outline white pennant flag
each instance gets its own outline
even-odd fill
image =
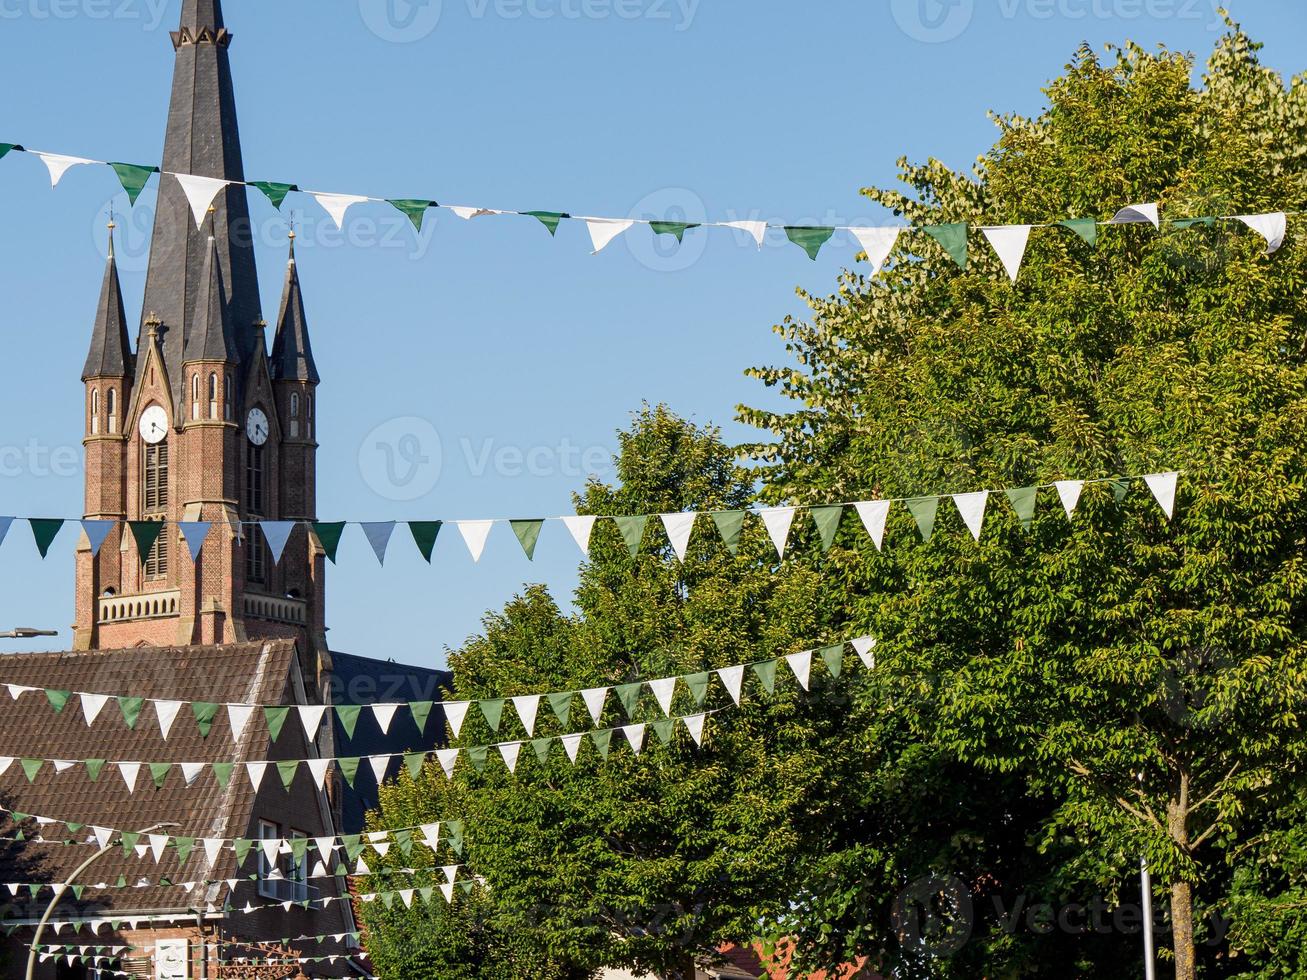
[[[370,198],[363,196],[341,194],[319,193],[310,194],[328,213],[338,229],[343,228],[344,218],[349,208],[356,204],[367,202]]]
[[[643,747],[646,730],[646,724],[625,725],[621,729],[631,748],[633,753],[637,756],[641,753]]]
[[[172,174],[180,185],[190,205],[197,228],[202,229],[208,211],[219,192],[229,185],[227,180],[188,174]]]
[[[12,684],[6,684],[11,699],[16,701],[24,694],[35,692],[36,688]]]
[[[225,844],[225,840],[221,839],[216,839],[206,838],[201,841],[207,863],[207,867],[211,869],[215,867],[221,852]]]
[[[320,855],[321,863],[325,866],[330,866],[332,861],[335,849],[335,837],[319,837],[314,839],[314,844]]]
[[[605,688],[595,688],[583,690],[581,694],[584,702],[596,726],[600,723],[609,690]]]
[[[1078,503],[1085,481],[1056,481],[1054,485],[1058,493],[1068,518],[1071,518]]]
[[[325,789],[325,783],[327,774],[332,760],[328,759],[313,759],[307,761],[308,768],[320,792]]]
[[[80,697],[85,720],[88,727],[92,725],[108,701],[108,695],[82,693]]]
[[[868,255],[868,259],[872,267],[871,278],[879,274],[885,262],[895,246],[901,230],[900,227],[885,227],[851,228],[851,232]]]
[[[497,210],[478,207],[449,205],[448,208],[450,210],[461,219],[466,220],[470,220],[475,217],[499,214],[504,213]]]
[[[677,678],[671,677],[648,681],[648,686],[656,698],[659,705],[665,716],[669,716]]]
[[[154,701],[154,705],[161,734],[165,742],[169,737],[171,728],[183,704],[177,701]]]
[[[1012,282],[1016,283],[1027,246],[1032,225],[1009,225],[1008,226],[984,227],[982,231],[1000,259]]]
[[[1146,475],[1144,479],[1168,519],[1173,518],[1174,505],[1178,479],[1178,472],[1170,472],[1160,474]]]
[[[613,240],[633,226],[634,220],[595,218],[584,218],[593,246],[593,254],[598,254]]]
[[[375,718],[383,734],[388,734],[391,725],[399,706],[398,704],[376,704],[371,707]]]
[[[93,826],[91,829],[99,847],[102,850],[107,849],[115,833],[112,828]]]
[[[76,761],[66,760],[54,760],[53,765],[57,774],[64,772],[78,764]],[[37,823],[43,825],[52,822],[49,818],[37,817]]]
[[[268,767],[268,763],[264,762],[247,762],[245,766],[249,780],[253,789],[257,792],[260,788]]]
[[[1111,224],[1129,224],[1150,223],[1156,228],[1160,228],[1160,221],[1157,203],[1144,203],[1140,204],[1129,205],[1121,209],[1111,220]]]
[[[444,883],[439,886],[442,895],[448,903],[452,904],[453,900],[454,887],[454,883]]]
[[[415,893],[415,889],[401,889],[398,893],[402,901],[406,908],[411,908],[413,899]]]
[[[134,793],[134,791],[141,765],[140,763],[130,762],[118,762],[117,766],[130,794]]]
[[[809,689],[809,684],[812,654],[812,650],[786,655],[786,659],[797,680],[805,691]]]
[[[722,222],[723,226],[745,231],[753,237],[759,249],[763,246],[767,231],[767,224],[762,221],[745,220],[741,221]]]
[[[717,673],[723,684],[732,697],[736,705],[740,705],[742,682],[745,668],[741,665],[718,669]]]
[[[280,851],[281,841],[276,839],[260,840],[260,846],[263,852],[267,864],[271,869],[276,867]]]
[[[420,829],[423,838],[423,842],[433,851],[438,849],[440,838],[440,823],[429,824],[421,825]]]
[[[444,712],[450,728],[455,738],[458,738],[471,702],[464,701],[460,702],[444,702]]]
[[[703,730],[706,715],[703,713],[683,718],[686,729],[694,740],[696,745],[702,745]]]
[[[537,695],[512,697],[512,703],[528,735],[533,736],[535,723],[541,696]]]
[[[583,737],[583,733],[577,733],[562,736],[561,740],[571,762],[575,763],[577,758],[581,741]]]
[[[976,493],[955,494],[952,498],[960,515],[976,541],[980,540],[989,491],[981,491]]]
[[[758,511],[758,515],[764,523],[771,539],[778,553],[779,558],[783,559],[790,530],[795,516],[796,508],[792,507],[777,507],[775,508],[765,508]]]
[[[1236,216],[1237,220],[1241,221],[1251,229],[1262,235],[1267,243],[1266,255],[1272,254],[1282,246],[1286,235],[1287,227],[1287,215],[1283,212],[1274,212],[1265,214]]]
[[[479,563],[482,556],[489,533],[494,524],[493,520],[482,520],[478,521],[460,521],[455,523],[468,548],[474,562]]]
[[[661,514],[661,519],[668,537],[679,560],[684,562],[689,542],[697,514],[693,513]]]
[[[588,557],[590,540],[595,522],[597,517],[586,515],[584,516],[566,516],[561,519],[583,553]]]
[[[41,159],[49,171],[52,189],[56,187],[67,171],[76,166],[96,163],[97,161],[79,157],[33,151],[29,151]]]
[[[243,736],[254,711],[254,705],[230,704],[226,707],[233,740],[238,742]]]
[[[445,749],[436,751],[437,758],[448,779],[452,778],[460,749]]]
[[[370,756],[369,761],[377,786],[381,786],[384,783],[391,759],[390,755]]]
[[[193,784],[197,778],[201,775],[205,767],[203,763],[189,762],[180,764],[185,783],[189,786]]]
[[[323,705],[301,705],[296,708],[306,736],[311,741],[315,740],[322,723],[327,707]]]
[[[169,837],[165,835],[149,834],[149,843],[150,851],[157,865],[164,852],[169,841]]]
[[[498,748],[504,762],[510,773],[514,773],[519,755],[522,743],[517,742],[499,744]]]
[[[870,669],[874,669],[875,665],[874,650],[876,643],[875,637],[870,636],[864,636],[851,641],[855,651],[866,668]]]

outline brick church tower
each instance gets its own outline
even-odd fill
[[[75,643],[78,650],[226,643],[273,637],[296,638],[306,677],[322,679],[330,669],[324,625],[324,553],[303,524],[295,528],[279,563],[252,522],[261,520],[310,521],[315,519],[316,398],[319,376],[313,359],[292,242],[271,356],[267,351],[245,186],[228,186],[219,192],[202,227],[198,228],[183,188],[168,172],[160,180],[141,325],[134,354],[130,348],[119,281],[111,247],[85,369],[86,518],[90,519],[167,522],[149,554],[140,555],[133,534],[120,525],[93,555],[85,535],[78,550]],[[232,38],[224,25],[220,0],[184,0],[180,29],[172,35],[176,61],[163,162],[164,171],[241,181],[244,176],[228,50]],[[213,522],[197,562],[193,562],[178,522]]]

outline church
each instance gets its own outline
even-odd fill
[[[443,739],[444,717],[437,709],[420,725],[405,716],[383,732],[366,711],[356,727],[342,731],[332,705],[441,699],[448,675],[328,650],[324,550],[315,537],[319,384],[292,234],[288,242],[281,303],[271,325],[263,317],[246,186],[231,184],[218,193],[204,222],[198,225],[176,173],[244,181],[227,27],[219,0],[184,0],[180,25],[171,35],[175,66],[141,322],[132,343],[111,242],[84,368],[85,519],[115,523],[107,538],[93,545],[84,533],[76,555],[74,649],[65,653],[0,656],[0,777],[0,925],[9,935],[0,952],[0,977],[23,977],[36,928],[52,898],[59,897],[37,951],[36,976],[55,980],[117,975],[168,978],[348,976],[364,973],[350,893],[323,851],[316,862],[305,842],[358,833],[376,794],[371,778],[314,780],[302,765],[291,780],[169,775],[137,778],[132,759],[262,773],[261,763],[430,751]],[[285,706],[321,720],[314,732],[289,725],[276,738],[259,710],[242,726],[219,711],[207,729],[88,706],[119,703]],[[296,522],[282,553],[274,556],[258,524],[261,520]],[[145,552],[126,522],[147,522],[160,530]],[[71,703],[55,712],[42,691],[76,692]],[[32,774],[13,760],[49,760]],[[183,531],[206,527],[200,549]],[[278,842],[240,852],[239,841]]]

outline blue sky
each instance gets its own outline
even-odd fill
[[[841,225],[882,218],[857,190],[893,181],[898,155],[966,167],[994,138],[986,110],[1038,112],[1043,82],[1058,74],[1082,39],[1097,46],[1128,39],[1206,54],[1221,29],[1212,0],[429,0],[226,0],[247,175],[325,190],[517,209]],[[796,247],[772,241],[760,252],[725,230],[690,232],[678,253],[637,230],[593,257],[582,224],[563,225],[555,240],[530,219],[482,218],[470,223],[437,211],[420,238],[384,207],[357,207],[340,236],[310,200],[298,197],[301,273],[320,372],[319,516],[325,520],[533,517],[565,513],[589,471],[608,477],[615,433],[642,401],[663,402],[740,440],[753,434],[733,420],[738,402],[767,403],[743,368],[785,358],[770,325],[801,309],[794,287],[825,293],[856,250],[837,237],[813,263]],[[53,193],[37,158],[12,154],[0,163],[0,278],[9,371],[0,392],[0,513],[79,517],[82,505],[80,374],[101,276],[107,208],[126,205],[109,170],[74,169]],[[0,0],[0,139],[54,152],[139,163],[160,158],[179,0]],[[333,649],[434,666],[527,582],[544,581],[564,600],[573,588],[579,554],[563,528],[549,525],[530,564],[506,528],[497,527],[478,566],[449,529],[427,568],[401,527],[382,570],[358,529],[349,530],[327,584]],[[63,630],[46,648],[67,648],[72,633],[74,529],[67,529],[41,564],[26,526],[16,525],[0,550],[0,629],[22,624]],[[1226,5],[1266,47],[1263,60],[1288,74],[1301,70],[1307,7],[1295,0],[1232,0]],[[131,319],[139,317],[153,190],[123,222],[118,248]],[[254,201],[265,317],[274,314],[283,271],[285,221],[264,202]]]

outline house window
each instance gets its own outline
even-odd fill
[[[306,901],[308,897],[308,849],[305,844],[301,843],[292,847],[288,859],[288,867],[287,876],[291,885],[291,901],[300,902]],[[294,841],[301,842],[307,841],[307,835],[300,831],[292,830],[289,837]]]
[[[218,419],[218,375],[212,372],[209,377],[208,390],[209,412],[209,419]]]
[[[278,861],[269,860],[265,849],[260,845],[258,856],[258,893],[262,897],[278,900],[278,887],[281,875]],[[271,841],[280,839],[280,830],[277,824],[264,820],[259,820],[259,841]]]
[[[117,394],[116,389],[110,388],[106,394],[107,416],[107,431],[111,434],[118,432],[117,419]]]
[[[100,430],[99,419],[99,391],[95,389],[91,390],[90,405],[90,423],[89,427],[91,434],[98,434]]]
[[[247,514],[253,521],[265,516],[265,471],[264,448],[248,444],[246,448],[245,500]],[[267,567],[266,556],[266,544],[260,533],[252,531],[246,544],[246,577],[249,582],[262,584],[266,582]]]

